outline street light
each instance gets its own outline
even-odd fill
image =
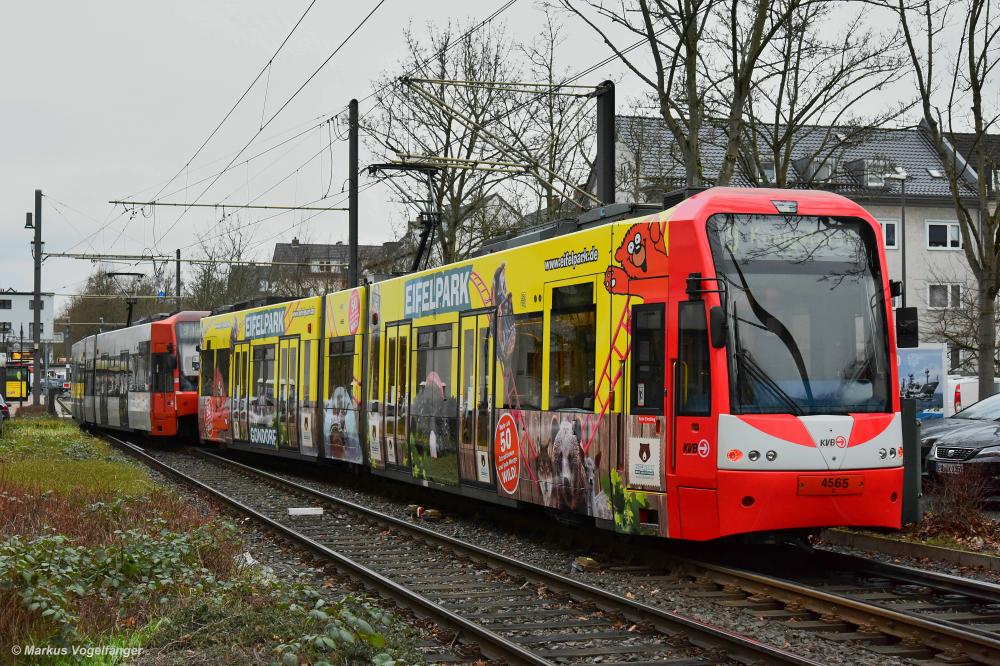
[[[899,181],[901,188],[901,203],[900,228],[898,231],[901,250],[901,280],[902,284],[901,307],[906,307],[906,294],[907,290],[906,275],[906,249],[907,245],[905,239],[906,205],[906,183],[909,178],[909,174],[900,167],[896,167],[896,172],[884,174],[884,179]]]

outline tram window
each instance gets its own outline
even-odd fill
[[[161,353],[152,354],[153,387],[152,388],[153,392],[160,392],[162,393],[173,392],[174,388],[174,370],[176,366],[176,358],[173,354]]]
[[[347,391],[347,395],[351,395],[354,360],[354,343],[353,338],[344,338],[329,341],[328,382],[327,393],[330,399],[336,402],[335,393],[339,387]]]
[[[371,401],[377,402],[378,398],[379,380],[380,356],[379,352],[380,348],[378,331],[376,328],[372,339],[369,344],[369,362],[368,366],[369,376],[369,397]]]
[[[594,406],[594,380],[596,356],[596,310],[593,300],[593,282],[553,289],[553,309],[550,314],[549,387],[549,409],[579,409],[592,411]]]
[[[498,324],[498,348],[497,352],[503,381],[503,395],[496,398],[499,407],[541,410],[543,318],[540,313],[522,315],[511,315],[500,317]],[[513,344],[508,357],[503,350],[504,342],[509,336],[513,336]]]
[[[457,471],[457,410],[456,389],[452,381],[452,370],[456,350],[452,346],[451,324],[445,327],[423,328],[417,330],[417,348],[414,353],[416,361],[415,389],[409,410],[410,428],[410,443],[414,455],[426,461],[426,478],[442,483],[456,484],[458,480]]]
[[[218,381],[220,381],[222,391],[220,397],[224,397],[229,395],[230,387],[229,377],[230,355],[230,349],[218,349],[216,352],[214,377],[218,377]],[[217,381],[213,378],[213,382]]]
[[[212,383],[214,372],[214,358],[215,350],[207,349],[200,352],[200,387],[199,396],[212,396]]]
[[[701,416],[710,415],[709,344],[705,309],[703,301],[688,301],[679,303],[679,325],[680,329],[678,358],[679,362],[678,373],[679,406],[678,415]]]
[[[259,404],[274,405],[274,392],[275,346],[273,345],[260,346],[253,348],[253,394]]]
[[[658,415],[663,413],[663,388],[665,344],[664,335],[664,303],[635,305],[632,309],[631,390],[631,414],[654,414]]]
[[[312,398],[311,374],[312,346],[312,340],[305,340],[303,343],[303,351],[302,360],[303,364],[302,383],[302,399],[308,403]]]
[[[140,341],[138,348],[139,351],[138,356],[139,360],[136,372],[137,381],[141,386],[139,390],[146,392],[150,391],[152,383],[151,370],[151,353],[149,341]]]
[[[396,366],[397,361],[396,338],[390,337],[387,333],[386,348],[386,356],[385,393],[384,400],[386,405],[396,404],[397,399],[396,390],[397,388],[395,383],[397,379]],[[402,362],[406,363],[406,358],[403,354]]]

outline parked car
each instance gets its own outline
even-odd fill
[[[41,388],[44,393],[51,389],[55,389],[58,393],[62,393],[67,390],[63,378],[56,376],[49,376],[51,377],[46,377],[41,380]]]
[[[5,423],[10,417],[10,410],[2,395],[0,395],[0,436],[2,436],[4,428]]]
[[[966,465],[977,465],[987,480],[992,495],[1000,494],[1000,394],[995,394],[971,405],[949,417],[937,420],[923,422],[920,431],[922,449],[929,449],[926,461],[927,472],[932,478],[942,475],[960,473]]]

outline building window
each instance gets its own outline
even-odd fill
[[[776,182],[776,172],[774,162],[763,162],[760,166],[760,173],[759,175],[761,183],[772,184]]]
[[[34,336],[34,322],[29,323],[29,334],[32,338]],[[39,324],[39,330],[40,334],[44,334],[44,322]]]
[[[8,310],[12,309],[12,301],[9,299],[0,299],[0,309]]]
[[[927,168],[927,172],[932,178],[939,179],[944,178],[944,172],[940,169],[931,168]]]
[[[869,188],[880,188],[885,186],[885,174],[890,171],[891,166],[887,160],[874,160],[865,160],[865,186]]]
[[[0,322],[0,333],[8,333],[12,332],[12,322]]]
[[[880,220],[879,222],[881,226],[883,235],[884,243],[886,249],[898,249],[898,244],[899,240],[897,235],[898,223],[896,220]]]
[[[926,226],[927,230],[927,249],[962,249],[961,231],[958,222],[944,221],[928,221]]]
[[[36,301],[33,299],[29,301],[29,309],[33,310],[36,309]],[[41,305],[37,308],[44,310],[44,304],[45,306],[44,300],[40,301],[38,301]]]
[[[928,287],[928,307],[932,309],[955,309],[961,307],[961,284],[930,284]]]
[[[325,273],[331,272],[332,268],[332,261],[328,260],[318,260],[314,265],[314,272]]]

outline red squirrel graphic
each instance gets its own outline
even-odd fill
[[[668,272],[668,259],[665,242],[666,221],[653,220],[649,222],[639,222],[630,227],[613,257],[621,266],[609,266],[605,273],[605,286],[611,294],[630,294],[643,296],[644,284],[629,284],[633,280],[666,276]]]

